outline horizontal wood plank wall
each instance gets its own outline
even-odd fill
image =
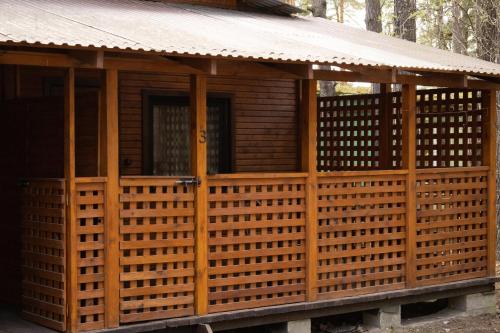
[[[226,77],[208,77],[208,94],[215,93],[227,93],[232,96],[233,125],[235,172],[293,171],[297,169],[297,108],[296,85],[294,80],[237,79]],[[170,75],[139,73],[120,73],[120,139],[121,171],[122,175],[140,175],[142,167],[142,90],[181,92],[188,92],[189,86],[189,77],[185,75]],[[131,164],[125,167],[125,160]]]

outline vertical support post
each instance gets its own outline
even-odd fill
[[[314,301],[317,297],[317,260],[318,256],[317,237],[317,132],[317,81],[309,79],[301,81],[300,130],[300,138],[301,142],[300,146],[301,166],[301,170],[308,173],[306,184],[306,289],[306,301]]]
[[[482,92],[486,94],[486,98],[482,99],[486,102],[486,118],[484,121],[485,137],[483,159],[483,165],[488,166],[488,192],[487,211],[488,225],[487,229],[488,259],[487,263],[489,276],[496,276],[495,268],[496,270],[496,135],[497,109],[496,90],[491,90]]]
[[[406,189],[406,206],[407,204],[406,217],[407,221],[406,226],[406,280],[407,288],[414,288],[416,285],[416,230],[417,214],[416,210],[417,206],[416,197],[416,86],[412,84],[405,84],[402,88],[402,133],[403,143],[402,150],[403,168],[408,170]]]
[[[65,73],[64,86],[64,175],[66,182],[66,262],[67,269],[66,284],[67,299],[66,301],[68,309],[67,314],[66,329],[70,332],[76,332],[77,328],[77,247],[76,220],[76,199],[75,168],[75,73],[73,68],[69,68]]]
[[[201,315],[206,314],[208,310],[208,273],[207,269],[208,261],[208,232],[207,228],[208,212],[207,155],[207,134],[206,130],[207,114],[207,110],[206,103],[207,99],[206,76],[197,74],[190,76],[190,100],[191,122],[191,155],[192,175],[199,180],[199,184],[195,190],[195,299],[195,310],[196,314]]]
[[[390,100],[391,86],[390,84],[380,84],[380,98],[379,103],[380,121],[380,125],[379,127],[380,131],[379,135],[380,139],[379,144],[380,149],[379,151],[380,155],[379,158],[380,168],[385,170],[392,169],[392,134],[391,130],[392,120],[392,113]]]
[[[119,165],[118,92],[118,72],[114,69],[106,70],[103,85],[103,91],[101,97],[101,106],[103,114],[101,118],[101,151],[103,159],[101,161],[101,173],[105,173],[107,180],[105,191],[105,225],[104,229],[105,237],[105,259],[104,263],[105,267],[104,285],[105,291],[105,324],[107,328],[119,327],[119,276],[120,272],[119,259]]]

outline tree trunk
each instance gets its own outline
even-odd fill
[[[365,8],[366,6],[365,18],[366,30],[381,33],[382,31],[382,24],[381,15],[382,17],[380,0],[365,0]]]
[[[338,0],[338,22],[340,23],[344,23],[345,4],[345,1],[343,0]]]
[[[326,0],[312,0],[312,12],[313,16],[317,17],[326,18],[327,4]],[[320,96],[322,97],[335,96],[335,82],[329,81],[319,81],[320,91]],[[329,70],[331,66],[319,66],[319,69],[324,69]]]
[[[476,3],[476,28],[477,56],[481,59],[494,62],[498,60],[499,47],[499,41],[500,35],[498,29],[498,19],[499,21],[498,12],[498,0],[483,0]]]
[[[312,13],[314,17],[319,17],[326,18],[327,4],[326,0],[312,0]]]
[[[415,18],[416,8],[416,0],[394,0],[394,23],[395,35],[400,38],[415,42],[416,42],[416,22]]]
[[[436,15],[437,37],[437,42],[438,48],[443,49],[447,49],[447,45],[446,40],[444,29],[444,10],[442,5],[439,5],[436,11]]]
[[[457,1],[453,1],[452,6],[452,48],[454,52],[461,54],[467,54],[468,42],[468,38],[467,23],[465,22],[463,9],[462,9]]]
[[[381,33],[382,31],[382,12],[381,7],[380,0],[365,0],[365,7],[366,9],[365,14],[365,18],[366,30]],[[372,86],[372,93],[380,93],[380,84],[373,83]]]

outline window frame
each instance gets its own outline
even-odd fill
[[[141,174],[152,176],[153,142],[152,124],[153,120],[153,109],[155,100],[170,99],[176,103],[184,105],[187,98],[189,107],[189,93],[181,91],[149,90],[142,90],[142,143],[141,147],[142,153],[142,163]],[[223,160],[221,161],[222,167],[221,173],[230,173],[234,172],[235,166],[235,158],[234,144],[235,138],[234,131],[234,107],[233,95],[229,93],[207,93],[207,108],[211,100],[223,100],[227,103],[226,119],[224,119],[225,129],[224,137],[227,139],[221,140],[219,150],[221,152],[225,152],[221,156]]]

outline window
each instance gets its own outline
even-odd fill
[[[189,98],[185,96],[158,96],[150,95],[145,97],[143,139],[143,173],[149,175],[183,176],[191,174],[191,154],[190,131],[191,124],[189,104]],[[230,109],[230,99],[221,97],[208,97],[207,102],[207,168],[209,174],[226,173],[231,171]]]

